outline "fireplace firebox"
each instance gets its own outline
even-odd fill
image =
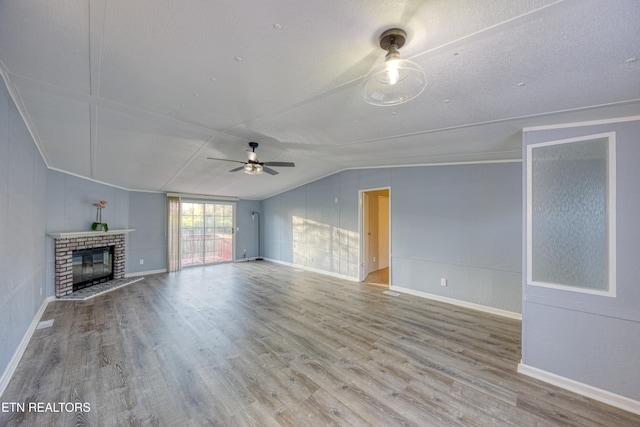
[[[73,250],[72,255],[73,285],[73,291],[74,291],[114,279],[113,263],[114,253],[114,246],[107,246],[94,248],[78,250]]]

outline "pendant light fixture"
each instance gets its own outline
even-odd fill
[[[361,95],[364,101],[370,104],[378,106],[389,106],[401,104],[415,98],[423,92],[427,83],[425,74],[419,65],[412,61],[400,58],[399,50],[406,42],[406,32],[398,28],[393,28],[382,33],[379,39],[380,47],[387,52],[384,62],[376,66],[369,72],[361,86]]]

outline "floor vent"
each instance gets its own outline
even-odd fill
[[[387,295],[396,297],[400,295],[399,293],[394,292],[387,290],[382,292],[384,293],[382,294],[386,294]]]

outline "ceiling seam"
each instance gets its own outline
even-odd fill
[[[89,77],[90,83],[89,94],[91,98],[95,97],[99,98],[102,54],[104,35],[104,24],[105,18],[106,2],[102,0],[90,0],[88,4],[88,25],[89,29],[88,34]],[[89,139],[90,173],[91,177],[95,179],[98,175],[97,166],[98,136],[98,115],[97,106],[94,102],[89,102],[89,112],[90,116],[89,125]]]
[[[91,177],[95,179],[97,176],[97,150],[98,116],[97,108],[94,104],[89,104],[89,112],[90,116],[89,125],[89,145],[90,167],[90,171]]]
[[[410,59],[441,52],[442,50],[455,48],[464,42],[465,43],[514,27],[530,20],[539,18],[544,13],[551,13],[551,9],[565,2],[565,0],[559,0],[555,2],[537,9],[490,26],[452,41],[440,45],[409,58]],[[221,131],[225,133],[254,121],[271,117],[300,107],[324,98],[351,86],[365,78],[365,75],[353,79],[335,87],[297,102],[254,117],[236,124]]]
[[[199,155],[203,148],[213,141],[214,137],[212,136],[202,143],[192,156],[178,169],[160,189],[164,191]]]
[[[233,135],[226,134],[221,131],[198,124],[189,122],[173,117],[139,107],[132,106],[74,90],[54,85],[37,80],[11,73],[8,73],[15,85],[40,91],[55,96],[71,100],[88,103],[104,109],[116,112],[139,119],[152,120],[161,120],[165,123],[183,129],[203,134],[214,137],[222,137],[244,142],[248,141],[244,138],[237,137]]]
[[[461,129],[472,127],[489,125],[519,120],[523,120],[551,115],[584,111],[588,110],[608,107],[628,105],[640,102],[640,98],[630,100],[573,108],[541,113],[511,117],[500,119],[477,122],[441,128],[415,132],[371,139],[332,145],[331,147],[342,147],[366,143],[382,141],[392,139],[423,135]]]

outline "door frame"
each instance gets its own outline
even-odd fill
[[[196,203],[211,204],[228,205],[232,206],[232,223],[231,232],[232,236],[231,247],[231,258],[232,259],[213,263],[195,264],[186,266],[182,265],[182,231],[180,227],[180,261],[181,267],[203,266],[214,265],[223,263],[234,262],[236,259],[236,244],[237,210],[237,205],[236,201],[230,200],[224,200],[213,198],[203,198],[185,197],[180,199],[180,205],[182,208],[182,203]]]
[[[365,193],[369,193],[383,190],[387,190],[389,198],[388,215],[388,229],[389,233],[388,238],[388,250],[389,282],[388,286],[392,285],[391,280],[392,274],[392,264],[391,260],[392,256],[391,249],[392,236],[391,217],[391,189],[390,185],[385,187],[372,188],[359,190],[358,197],[359,213],[358,217],[359,241],[359,256],[358,277],[358,281],[363,283],[366,278],[365,271],[365,256],[367,252],[365,248],[366,241],[365,218]]]

